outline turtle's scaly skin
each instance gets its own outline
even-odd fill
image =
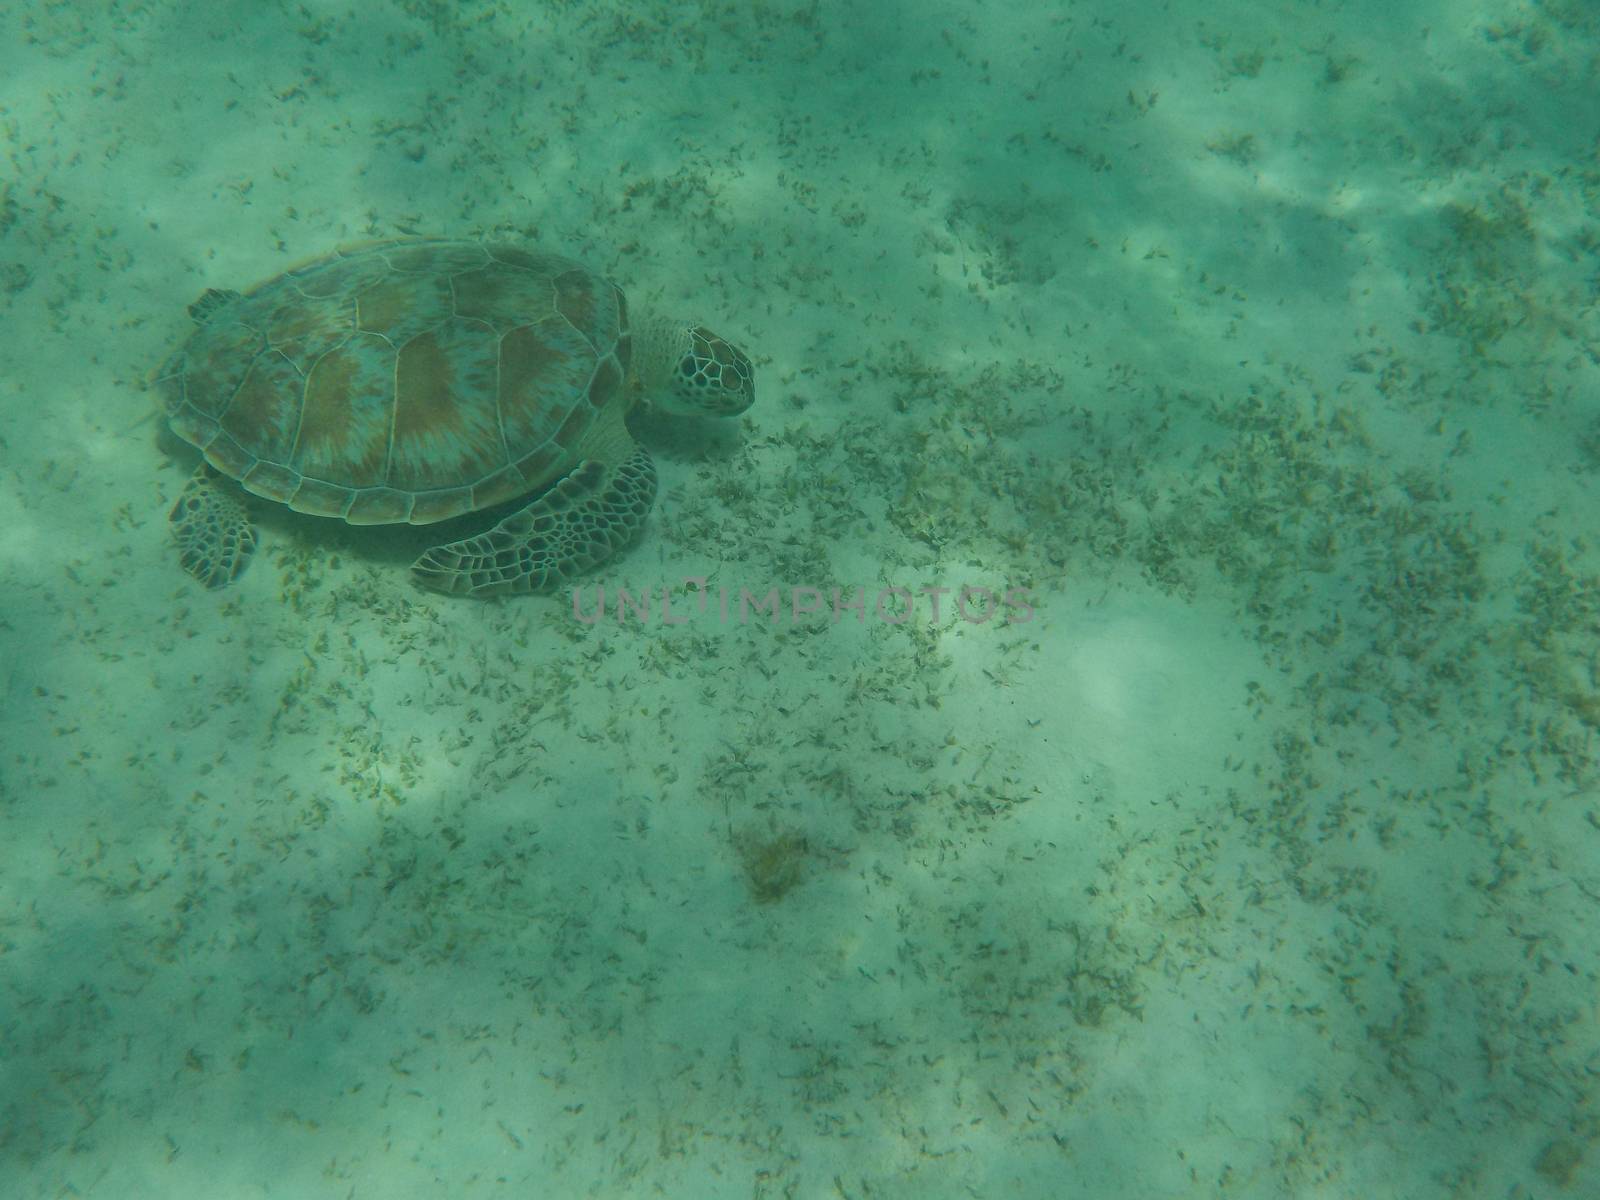
[[[577,466],[573,451],[607,409],[625,409],[630,343],[624,297],[615,286],[574,261],[512,247],[448,241],[401,241],[347,249],[278,276],[247,294],[208,293],[195,315],[203,324],[159,374],[173,430],[201,449],[211,466],[255,494],[300,511],[362,524],[432,523],[539,491]]]

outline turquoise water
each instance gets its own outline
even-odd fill
[[[1587,4],[1110,5],[560,4],[22,7],[0,49],[0,451],[4,756],[0,774],[0,1192],[3,1196],[1546,1197],[1600,1194],[1595,1102],[1600,606],[1593,519],[1600,476],[1600,235],[1591,102],[1600,20]],[[260,550],[235,584],[207,591],[182,571],[166,517],[195,464],[147,381],[194,329],[184,310],[206,289],[247,289],[343,244],[415,234],[513,243],[578,259],[625,290],[631,313],[684,314],[740,344],[755,366],[756,404],[728,422],[631,413],[661,486],[639,539],[568,593],[478,601],[419,590],[406,569],[438,530],[354,527],[251,501]]]

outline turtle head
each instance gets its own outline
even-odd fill
[[[663,410],[680,415],[736,416],[750,407],[755,398],[753,368],[747,356],[732,344],[700,325],[685,325],[678,328],[666,376],[662,381],[657,399]]]

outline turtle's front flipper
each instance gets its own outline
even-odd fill
[[[485,596],[508,593],[548,592],[558,589],[585,570],[608,559],[636,535],[651,508],[656,490],[656,473],[650,457],[637,448],[619,467],[609,468],[599,460],[588,459],[532,503],[509,516],[484,534],[427,550],[411,567],[419,582],[434,590],[460,595]]]
[[[208,588],[218,588],[230,583],[245,569],[256,547],[257,539],[245,505],[232,488],[225,485],[213,468],[202,462],[188,481],[169,515],[183,568]]]

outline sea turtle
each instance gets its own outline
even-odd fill
[[[552,590],[609,557],[638,531],[653,502],[657,481],[651,458],[631,440],[623,420],[636,401],[654,402],[667,412],[734,416],[754,402],[753,367],[740,350],[694,321],[632,316],[618,287],[576,261],[516,246],[445,240],[394,240],[346,248],[274,277],[247,293],[208,290],[189,310],[199,328],[157,374],[171,428],[205,455],[170,513],[183,567],[210,588],[228,584],[242,571],[257,543],[246,506],[230,479],[257,496],[352,524],[432,523],[527,498],[484,533],[427,550],[412,566],[416,579],[437,591],[478,596]]]

